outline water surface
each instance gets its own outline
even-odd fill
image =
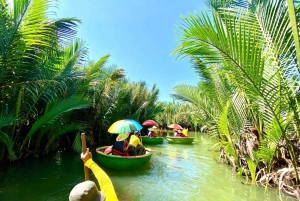
[[[146,146],[155,150],[150,162],[137,169],[123,171],[117,170],[104,169],[110,177],[114,185],[118,197],[120,201],[154,201],[158,200],[171,201],[205,200],[206,201],[226,200],[235,201],[259,201],[263,200],[272,201],[280,200],[285,201],[290,201],[295,199],[281,194],[275,189],[269,190],[259,187],[248,185],[244,185],[245,179],[237,176],[230,167],[216,162],[217,154],[209,151],[214,142],[207,135],[198,133],[200,134],[195,134],[195,142],[191,145],[170,144],[166,141],[160,145]],[[24,160],[16,162],[6,166],[1,166],[0,173],[0,201],[54,201],[58,200],[67,201],[69,192],[78,183],[84,180],[83,167],[79,154],[70,150],[68,151],[54,153],[42,158]],[[96,181],[92,174],[90,179]],[[96,161],[95,152],[92,158]]]

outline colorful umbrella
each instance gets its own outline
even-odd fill
[[[167,126],[170,128],[171,128],[179,130],[183,130],[183,128],[178,124],[172,124]]]
[[[155,126],[158,124],[153,120],[147,120],[143,122],[142,125],[145,126]]]
[[[108,130],[109,133],[114,134],[123,134],[133,132],[137,130],[141,130],[143,127],[137,121],[130,119],[125,119],[117,121],[110,126]]]

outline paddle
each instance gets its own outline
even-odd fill
[[[81,133],[82,148],[82,152],[86,152],[86,147],[87,149],[86,142],[86,138],[85,133]],[[84,172],[86,182],[88,179],[89,181],[89,168],[85,166],[84,167]]]

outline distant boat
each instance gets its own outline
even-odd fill
[[[192,143],[194,139],[194,137],[175,137],[167,136],[166,138],[169,143],[178,144],[192,144]]]
[[[133,156],[121,156],[109,154],[109,155],[104,154],[105,149],[109,146],[104,146],[96,149],[96,153],[97,161],[98,162],[102,165],[108,168],[115,169],[133,169],[138,167],[148,162],[153,154],[153,150],[149,149],[150,148],[145,148],[147,152],[146,153],[145,155]]]
[[[164,138],[162,137],[146,137],[142,136],[141,139],[142,139],[142,143],[145,144],[163,144]]]

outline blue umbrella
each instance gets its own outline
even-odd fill
[[[137,129],[135,130],[141,130],[143,127],[140,123],[135,120],[131,119],[124,119],[131,122],[132,122]]]

